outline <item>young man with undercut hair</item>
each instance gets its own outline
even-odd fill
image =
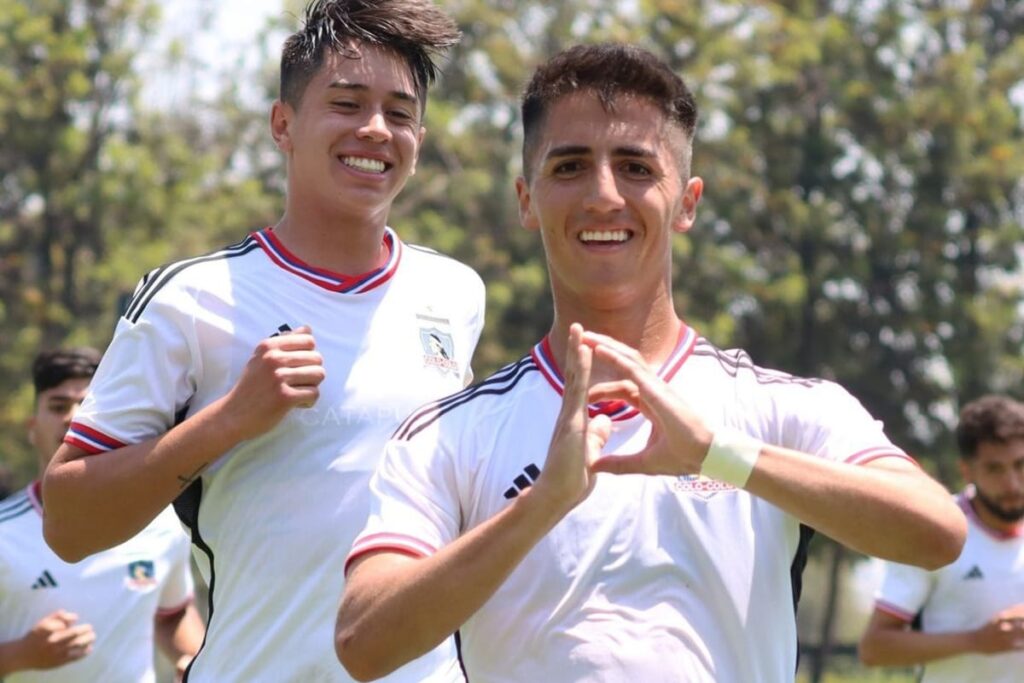
[[[1024,676],[1024,404],[1003,395],[988,395],[964,405],[956,430],[962,476],[967,486],[955,499],[968,518],[968,537],[961,556],[950,565],[934,571],[888,562],[873,614],[860,643],[860,658],[870,666],[900,666],[923,665],[923,683],[958,683],[969,680],[990,683],[1018,683]]]
[[[45,544],[42,532],[44,511],[38,479],[0,504],[0,678],[9,683],[77,683],[85,681],[118,681],[148,683],[154,681],[154,643],[168,659],[180,678],[203,640],[203,626],[192,599],[193,591],[188,540],[169,509],[126,542],[72,565],[62,560]],[[29,439],[37,454],[40,477],[61,441],[84,396],[101,356],[95,349],[84,347],[40,352],[32,368],[36,404],[28,424]]]
[[[697,107],[684,82],[652,54],[628,45],[594,45],[571,48],[537,69],[523,99],[524,174],[517,183],[522,224],[540,234],[547,260],[555,311],[551,332],[527,356],[473,387],[415,411],[392,437],[371,485],[375,496],[368,524],[348,556],[348,580],[335,637],[340,660],[361,681],[381,676],[459,630],[469,681],[642,681],[646,683],[781,683],[795,676],[797,647],[794,611],[811,527],[863,552],[934,567],[953,560],[963,544],[964,518],[943,489],[916,467],[854,398],[833,382],[803,379],[755,366],[744,352],[720,350],[683,322],[675,310],[671,286],[672,238],[691,229],[704,184],[688,172]]]
[[[318,0],[307,7],[302,28],[284,43],[279,97],[270,114],[271,135],[287,160],[287,205],[279,222],[217,252],[159,268],[141,280],[87,397],[44,480],[47,539],[61,555],[75,560],[133,534],[171,500],[192,535],[195,559],[210,588],[208,635],[188,674],[188,681],[348,681],[332,650],[332,628],[342,587],[344,555],[364,522],[369,507],[368,481],[387,438],[412,407],[467,385],[470,360],[483,323],[483,283],[471,269],[432,251],[405,244],[386,223],[394,200],[414,170],[422,141],[426,91],[436,74],[435,58],[460,38],[454,22],[427,0]],[[450,641],[395,674],[400,681],[450,681],[462,678]]]

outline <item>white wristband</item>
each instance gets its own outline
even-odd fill
[[[707,454],[702,464],[700,473],[705,476],[741,488],[745,486],[760,454],[763,443],[747,434],[728,428],[719,428],[715,433]]]

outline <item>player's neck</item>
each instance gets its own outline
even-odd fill
[[[286,213],[273,229],[275,235],[288,250],[308,265],[344,275],[356,275],[370,271],[382,265],[388,259],[388,251],[383,242],[385,224],[383,218],[379,221],[351,221],[336,215],[329,219],[307,213],[301,214]]]
[[[596,311],[572,311],[556,305],[555,320],[549,333],[549,341],[553,355],[560,367],[564,368],[569,325],[578,321],[585,330],[607,335],[637,350],[651,366],[657,367],[673,353],[678,343],[682,321],[671,307],[628,307],[614,310]]]

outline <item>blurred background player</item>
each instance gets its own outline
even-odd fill
[[[112,681],[134,683],[154,680],[154,641],[173,664],[180,677],[203,640],[204,628],[193,604],[188,539],[169,510],[129,541],[72,565],[58,558],[43,540],[39,480],[0,503],[0,676],[8,683]],[[40,353],[32,367],[36,403],[29,424],[29,438],[38,456],[40,476],[65,434],[99,362],[100,354],[92,348],[78,348]]]
[[[990,683],[1018,683],[1024,679],[1024,405],[1007,396],[987,395],[963,406],[956,431],[962,477],[968,485],[956,498],[968,518],[968,538],[959,559],[945,567],[932,571],[889,562],[873,613],[860,644],[860,656],[865,664],[876,666],[924,665],[922,680],[928,683],[962,683],[969,680]],[[920,628],[911,627],[919,614]]]

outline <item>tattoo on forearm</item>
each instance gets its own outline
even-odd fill
[[[195,470],[195,471],[188,475],[178,475],[177,479],[180,483],[180,489],[183,490],[192,484],[202,473],[205,470],[209,463],[204,463]]]

